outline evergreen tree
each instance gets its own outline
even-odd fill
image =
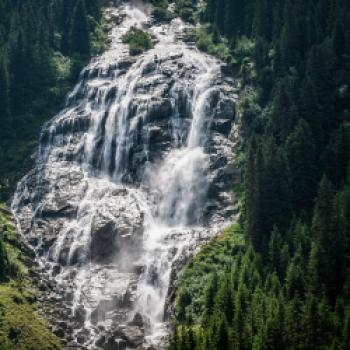
[[[8,276],[8,272],[9,264],[7,254],[2,238],[0,236],[0,282],[4,281]]]
[[[216,0],[215,18],[215,22],[216,26],[219,30],[220,34],[224,34],[225,30],[225,17],[226,13],[225,10],[225,0]]]
[[[300,213],[300,209],[311,211],[316,192],[315,185],[315,179],[318,175],[317,166],[316,149],[308,123],[301,119],[296,126],[294,130],[287,139],[286,146],[286,152],[288,164],[290,171],[292,191],[292,195],[294,210]]]
[[[344,247],[344,240],[343,233],[340,228],[334,207],[334,191],[328,179],[325,176],[321,181],[315,207],[312,226],[313,234],[316,240],[318,247],[316,259],[317,259],[317,270],[319,282],[324,285],[327,294],[331,300],[335,301],[336,296],[341,292],[344,281],[345,264]]]
[[[10,118],[9,92],[9,79],[6,65],[3,59],[0,56],[0,118],[2,121],[2,126],[0,134],[2,140],[7,139],[11,135],[12,129],[12,122]]]
[[[90,56],[90,47],[89,30],[87,18],[87,13],[85,4],[85,0],[78,0],[74,8],[71,21],[70,34],[69,40],[70,46],[70,52],[73,54],[78,54],[84,56]]]

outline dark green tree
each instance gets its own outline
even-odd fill
[[[69,37],[70,49],[71,54],[78,54],[84,56],[90,56],[90,44],[89,31],[86,8],[84,0],[78,0],[74,8],[71,21],[70,33]]]

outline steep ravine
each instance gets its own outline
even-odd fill
[[[18,223],[18,228],[25,241],[36,253],[39,275],[42,280],[42,302],[48,316],[54,324],[54,332],[64,339],[68,346],[90,349],[163,349],[167,332],[167,301],[171,276],[175,276],[187,260],[204,243],[235,218],[236,209],[231,187],[238,179],[234,158],[236,134],[235,113],[238,88],[233,80],[224,77],[221,72],[221,62],[200,52],[190,44],[180,41],[189,26],[177,19],[166,25],[153,25],[147,13],[133,5],[123,4],[106,11],[106,15],[118,18],[118,25],[112,30],[110,48],[102,55],[94,59],[82,72],[79,83],[68,97],[66,108],[43,127],[35,167],[18,184],[12,207]],[[120,41],[122,36],[132,25],[145,29],[156,39],[155,47],[142,55],[131,58],[127,46]]]

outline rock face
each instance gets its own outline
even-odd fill
[[[66,108],[43,127],[35,167],[18,185],[13,204],[13,210],[24,240],[36,252],[38,267],[37,271],[44,311],[54,324],[54,332],[65,340],[69,347],[93,349],[163,349],[167,333],[167,297],[176,274],[190,257],[228,221],[233,221],[236,209],[234,196],[230,191],[234,183],[240,180],[234,157],[236,138],[236,87],[234,82],[222,77],[220,62],[177,40],[188,27],[179,20],[160,26],[151,25],[146,14],[134,7],[125,4],[106,11],[107,15],[120,18],[119,24],[111,34],[111,47],[102,56],[95,58],[81,74],[80,80],[73,92],[68,96]],[[128,49],[121,41],[121,36],[133,25],[146,28],[158,39],[155,48],[136,58],[129,56]]]

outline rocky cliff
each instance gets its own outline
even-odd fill
[[[43,127],[35,167],[19,183],[12,206],[22,238],[35,251],[44,308],[54,325],[54,332],[63,338],[68,347],[89,349],[164,348],[167,331],[167,316],[169,288],[188,258],[229,221],[234,220],[236,203],[231,191],[231,185],[239,180],[234,155],[236,136],[236,103],[238,87],[236,83],[222,74],[221,62],[200,52],[189,43],[184,43],[181,39],[190,26],[177,19],[168,24],[157,25],[152,23],[148,14],[133,5],[122,4],[107,10],[106,14],[118,23],[110,34],[111,46],[102,56],[94,58],[81,74],[79,83],[68,97],[66,108]],[[132,57],[121,39],[131,26],[142,28],[151,34],[155,42],[154,48],[139,56]]]

